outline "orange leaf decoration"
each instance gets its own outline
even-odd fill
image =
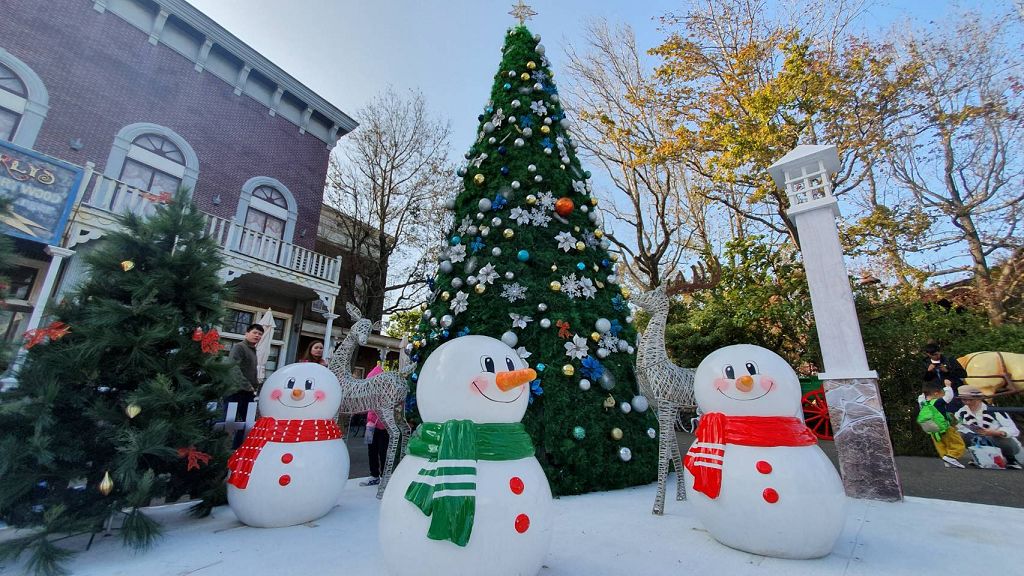
[[[212,354],[216,353],[224,349],[224,347],[219,341],[219,334],[216,329],[211,329],[202,336],[200,343],[203,353]]]
[[[29,349],[46,341],[54,341],[59,339],[66,335],[70,330],[69,326],[63,322],[55,321],[46,327],[27,331],[24,335],[25,341],[24,348]]]
[[[188,446],[190,447],[177,449],[178,458],[187,458],[187,470],[199,469],[202,464],[207,464],[211,457],[209,454],[199,451],[193,446]]]

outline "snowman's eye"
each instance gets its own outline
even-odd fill
[[[727,379],[735,379],[735,373],[734,368],[730,365],[726,365],[724,368],[724,374]]]
[[[488,356],[481,357],[481,363],[483,370],[492,373],[496,373],[494,362],[492,358]]]
[[[310,378],[305,381],[305,390],[311,390],[312,386],[313,386],[313,382]]]
[[[514,371],[515,367],[514,363],[512,359],[508,357],[506,357],[506,365],[509,371]]]
[[[750,375],[756,375],[757,373],[757,368],[755,364],[751,362],[746,362],[745,367],[747,371]]]
[[[295,378],[289,378],[289,379],[286,386],[288,389],[293,389],[295,385]]]

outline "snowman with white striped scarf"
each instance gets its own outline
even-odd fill
[[[409,442],[409,453],[394,471],[383,498],[379,530],[384,561],[392,576],[439,574],[447,576],[493,575],[526,576],[539,572],[551,537],[551,493],[546,477],[535,457],[531,439],[520,424],[529,402],[529,384],[537,375],[515,351],[497,339],[473,334],[454,339],[438,347],[425,361],[417,381],[417,402],[423,422]]]

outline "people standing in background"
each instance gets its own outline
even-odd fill
[[[372,486],[380,483],[385,465],[389,440],[389,433],[382,419],[378,417],[377,413],[371,410],[367,414],[367,421],[365,435],[367,445],[371,478],[359,484],[362,486]]]
[[[256,323],[248,325],[243,341],[235,343],[229,353],[229,359],[235,361],[241,373],[243,381],[243,389],[230,395],[224,399],[225,409],[229,403],[235,402],[238,406],[235,417],[235,421],[244,421],[250,404],[255,402],[258,389],[256,347],[265,332],[262,325]],[[232,441],[232,449],[238,448],[243,442],[245,435],[244,428],[236,431]]]
[[[958,388],[964,384],[964,379],[967,375],[965,370],[956,359],[951,359],[944,356],[940,347],[937,343],[931,342],[924,347],[925,356],[923,376],[922,380],[926,382],[932,382],[940,388],[951,387],[954,393],[953,399],[947,403],[947,408],[950,412],[954,412],[964,405],[959,398]]]
[[[993,445],[999,448],[1007,462],[1007,468],[1021,470],[1024,466],[1024,448],[1017,438],[1020,432],[1013,420],[1007,415],[989,407],[985,402],[986,398],[981,390],[973,386],[965,385],[959,391],[964,404],[956,413],[959,432],[968,446],[973,445],[977,439],[984,438]]]
[[[314,362],[326,366],[327,364],[323,357],[324,345],[322,341],[312,341],[307,347],[305,351],[298,360],[298,362]]]

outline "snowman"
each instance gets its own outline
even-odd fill
[[[314,520],[326,514],[337,504],[349,472],[349,456],[339,428],[334,419],[342,400],[342,390],[336,376],[325,367],[315,363],[296,363],[275,371],[262,387],[258,404],[262,415],[244,442],[229,459],[228,503],[240,521],[253,527],[284,527]]]
[[[495,338],[473,335],[453,339],[440,346],[427,358],[418,376],[417,401],[423,421],[409,442],[409,452],[393,473],[382,500],[379,531],[385,564],[393,576],[440,574],[447,576],[505,575],[526,576],[539,572],[551,535],[551,493],[546,477],[534,455],[533,443],[520,422],[528,406],[529,384],[537,375],[510,347]]]
[[[696,439],[684,459],[686,485],[692,495],[689,500],[701,522],[715,539],[730,547],[765,556],[802,559],[829,555],[844,525],[846,500],[839,475],[802,420],[801,393],[797,375],[781,356],[754,345],[733,345],[712,352],[696,369],[694,386],[697,405],[702,413]]]

